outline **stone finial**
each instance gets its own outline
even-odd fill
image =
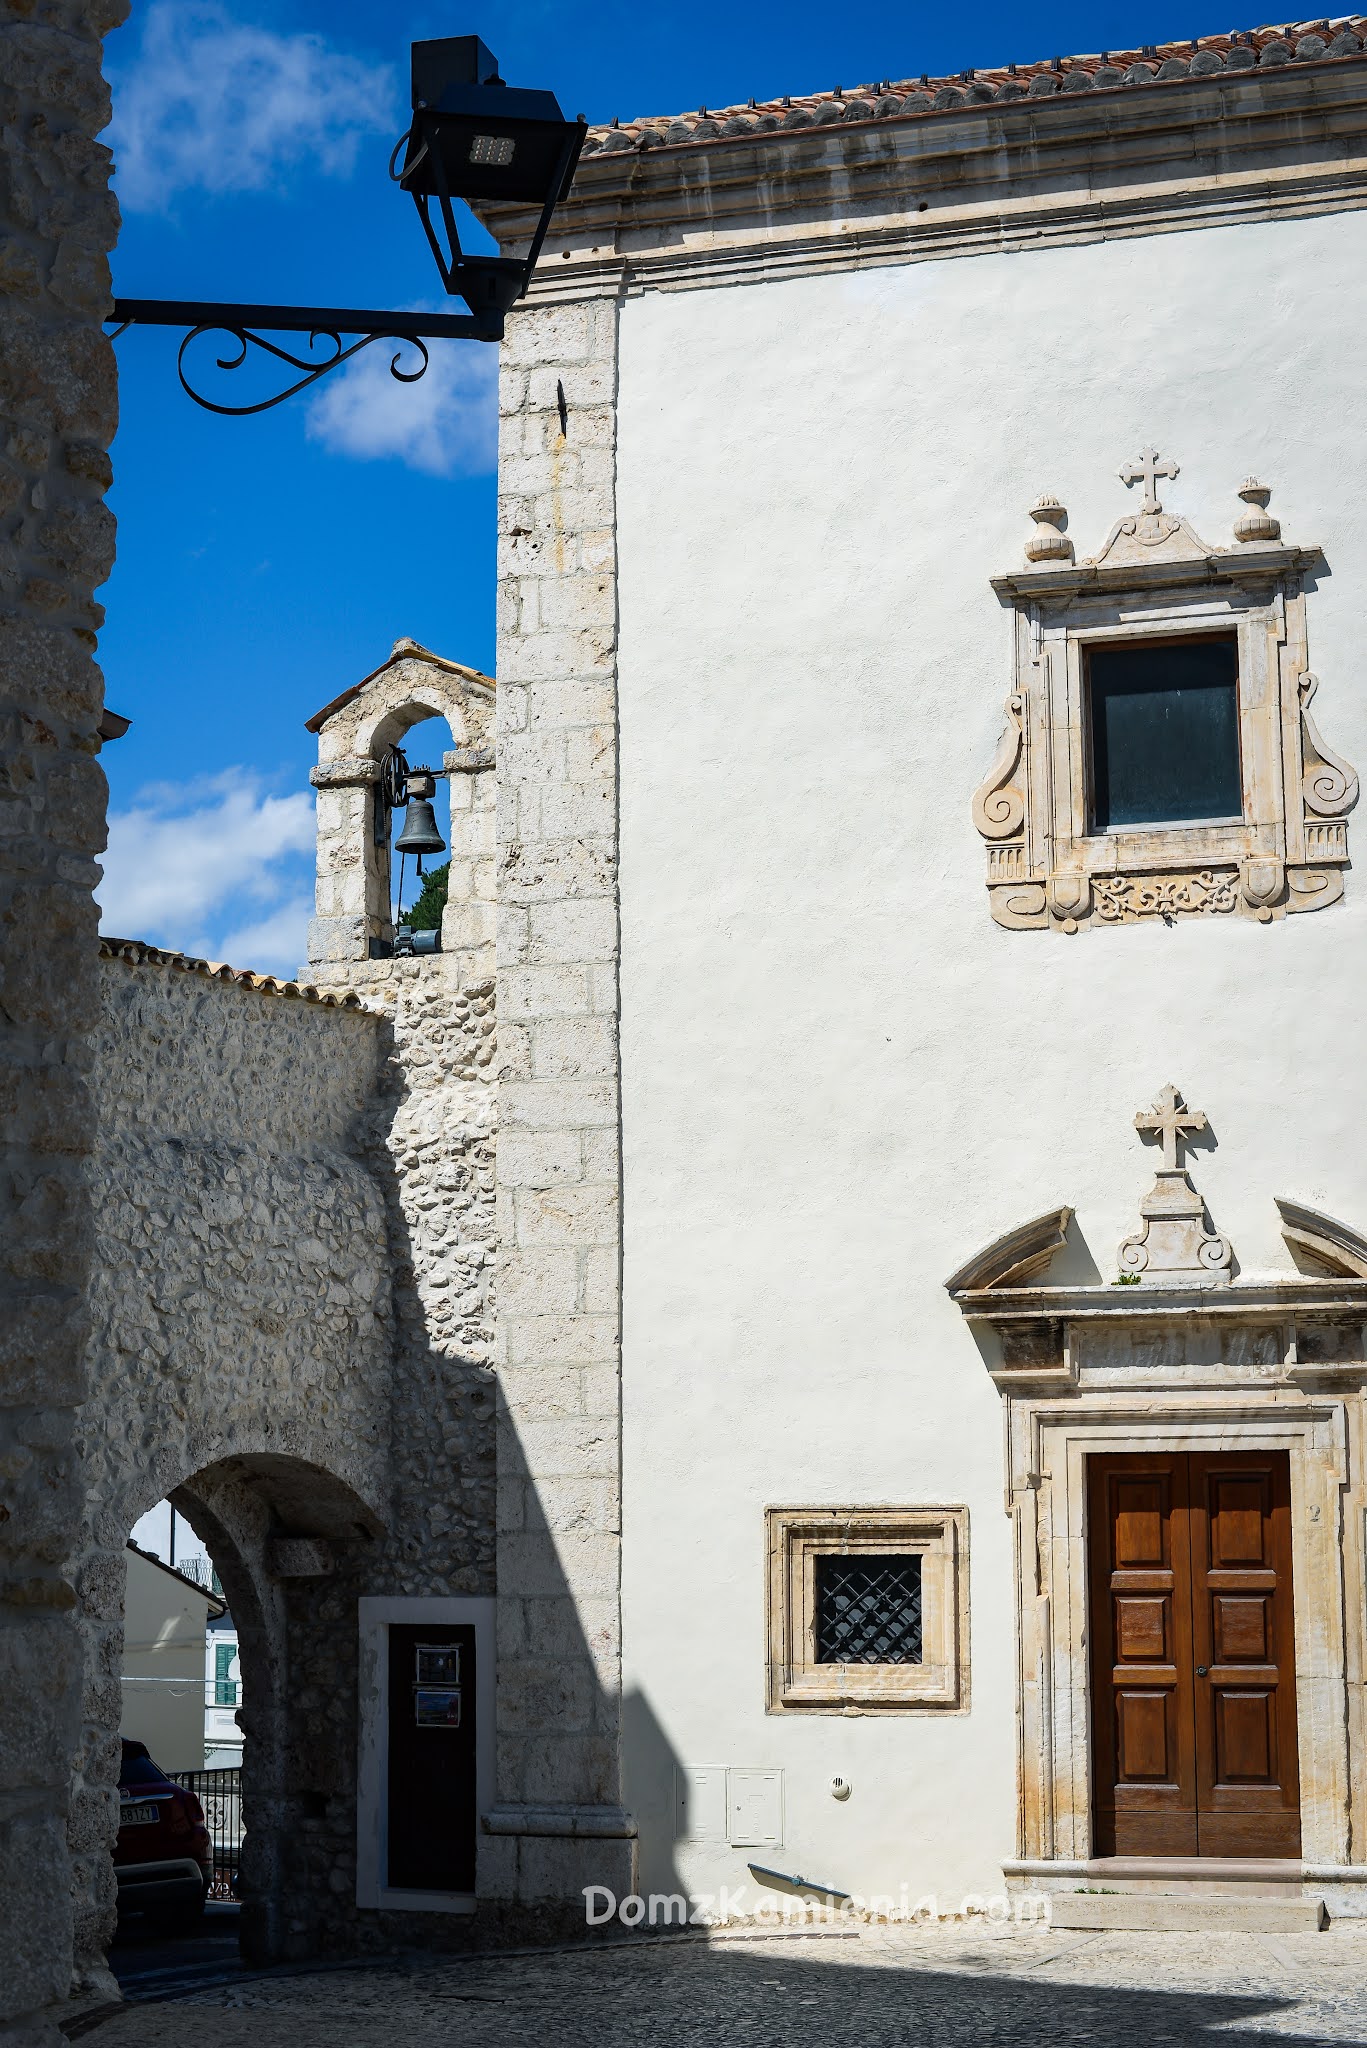
[[[1046,494],[1031,508],[1029,517],[1037,524],[1025,543],[1026,559],[1031,562],[1070,561],[1074,558],[1073,544],[1064,531],[1067,518],[1066,508],[1056,497]]]
[[[1267,507],[1271,493],[1269,488],[1250,475],[1239,488],[1238,496],[1251,508],[1234,521],[1234,537],[1240,543],[1257,543],[1274,542],[1281,537],[1280,522],[1268,512]]]

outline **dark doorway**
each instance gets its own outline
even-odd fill
[[[476,1778],[476,1635],[474,1625],[391,1625],[388,1635],[388,1777],[386,1882],[389,1888],[473,1893],[475,1889],[477,1805]]]
[[[1088,1513],[1095,1855],[1298,1857],[1300,1836],[1291,1565],[1289,1461],[1286,1452],[1213,1454],[1158,1451],[1089,1458]]]

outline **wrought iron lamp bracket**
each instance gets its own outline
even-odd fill
[[[314,384],[376,341],[411,345],[418,353],[417,367],[404,369],[402,348],[390,359],[390,374],[399,382],[417,382],[431,362],[427,342],[433,339],[501,340],[504,314],[496,307],[459,315],[129,299],[114,300],[112,339],[134,324],[188,328],[178,350],[177,367],[182,389],[202,408],[228,417],[243,417],[267,411]],[[251,347],[303,374],[274,395],[247,405],[224,405],[197,388],[187,373],[187,354],[193,343],[208,332],[228,336],[237,347],[217,357],[217,369],[230,374],[244,365]],[[332,344],[328,356],[294,354],[257,330],[308,335],[310,352],[320,341]],[[344,347],[342,336],[360,337]]]

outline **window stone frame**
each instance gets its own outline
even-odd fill
[[[1318,683],[1309,666],[1306,587],[1322,557],[1319,548],[1281,545],[1279,524],[1265,511],[1269,492],[1250,478],[1239,494],[1258,509],[1236,521],[1234,545],[1211,550],[1182,519],[1163,514],[1161,505],[1119,521],[1095,558],[1074,563],[1064,507],[1052,498],[1038,501],[1026,568],[991,579],[998,598],[1013,609],[1014,676],[999,754],[973,801],[974,821],[987,849],[987,883],[993,919],[1007,929],[1080,929],[1173,917],[1239,915],[1262,922],[1329,906],[1342,898],[1348,855],[1346,815],[1359,794],[1356,772],[1327,747],[1309,711]],[[1177,823],[1091,831],[1085,653],[1093,645],[1151,642],[1232,631],[1237,640],[1243,822]]]
[[[767,1712],[968,1711],[969,1697],[968,1511],[965,1506],[766,1508],[768,1669]],[[818,1555],[860,1553],[917,1555],[921,1558],[922,1660],[914,1664],[818,1664],[815,1660],[815,1561]]]

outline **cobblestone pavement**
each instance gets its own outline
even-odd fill
[[[803,2048],[851,2043],[866,2048],[988,2048],[1085,2043],[1091,2048],[1255,2048],[1255,2044],[1367,2042],[1367,1923],[1343,1923],[1317,1935],[1101,1935],[967,1926],[864,1928],[852,1936],[688,1939],[582,1950],[368,1965],[215,1987],[169,2003],[130,2005],[97,2028],[97,2048],[469,2048],[528,2043],[543,2048]]]

